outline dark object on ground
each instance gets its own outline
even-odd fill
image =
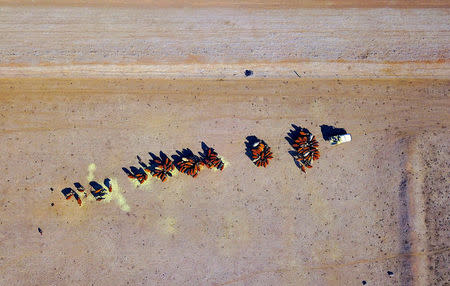
[[[73,196],[77,201],[80,206],[81,206],[81,200],[78,194],[71,188],[63,188],[65,189],[61,190],[62,193],[68,201]]]
[[[245,70],[245,76],[247,77],[253,75],[253,71],[251,70]]]
[[[105,188],[101,185],[95,181],[92,181],[89,183],[93,190],[91,190],[91,193],[97,201],[103,200],[107,192]]]
[[[387,273],[389,276],[393,276],[395,274],[391,271],[387,271]]]
[[[303,128],[294,124],[292,124],[290,125],[294,128],[290,130],[289,129],[288,136],[284,138],[287,140],[290,145],[292,145],[296,142],[295,141],[299,136],[300,132],[309,133],[311,132],[306,128]]]
[[[195,178],[200,170],[204,163],[198,156],[194,155],[192,151],[189,149],[184,149],[181,151],[177,151],[176,150],[177,154],[172,156],[173,160],[174,158],[174,163],[176,167],[179,171],[191,176]]]
[[[252,135],[247,137],[246,136],[247,142],[245,142],[246,148],[246,154],[252,161],[255,165],[259,167],[261,166],[265,167],[269,164],[269,160],[273,158],[273,153],[271,152],[271,148],[262,140],[258,139],[257,137]]]
[[[39,227],[38,226],[38,231],[42,236],[43,233],[41,228]]]
[[[84,192],[85,189],[84,188],[79,182],[75,182],[74,185],[77,190],[78,191],[80,192]]]
[[[224,167],[224,164],[222,160],[218,157],[218,153],[212,148],[207,146],[206,143],[202,142],[202,147],[203,153],[199,152],[200,156],[201,156],[202,160],[206,166],[206,167],[211,168],[215,167],[217,169],[222,171]]]
[[[154,154],[150,152],[149,153],[152,158],[149,162],[149,166],[148,166],[141,162],[139,163],[143,166],[145,166],[145,171],[151,173],[153,177],[155,177],[159,178],[162,182],[166,181],[168,177],[172,177],[172,173],[171,173],[174,169],[175,168],[173,163],[170,159],[164,152],[160,151],[160,157],[159,157]],[[139,156],[138,159],[140,159]]]
[[[319,145],[315,137],[306,129],[292,124],[294,129],[289,131],[288,135],[286,139],[294,149],[296,151],[288,151],[294,159],[296,164],[302,171],[306,173],[306,168],[312,168],[312,161],[319,159],[320,155],[319,148],[318,150]]]
[[[105,178],[104,183],[104,184],[107,188],[109,191],[110,192],[112,192],[112,188],[111,181],[109,178]]]
[[[326,125],[322,125],[320,126],[323,138],[326,141],[330,140],[331,137],[338,135],[342,135],[347,134],[346,130],[343,128],[337,128],[333,126]]]
[[[258,137],[251,135],[253,136],[247,136],[246,138],[247,142],[245,142],[246,150],[246,155],[250,158],[248,159],[252,160],[252,154],[251,150],[253,145],[254,145],[261,140],[257,138]]]
[[[130,170],[124,167],[122,169],[127,175],[129,178],[138,180],[140,184],[142,184],[147,180],[148,176],[146,172],[141,168],[137,168],[133,166],[130,166]]]

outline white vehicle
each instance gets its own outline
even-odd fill
[[[346,134],[342,135],[338,135],[330,137],[330,141],[332,146],[342,144],[340,143],[350,142],[351,140],[351,134]]]

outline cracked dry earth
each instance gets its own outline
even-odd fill
[[[0,82],[0,135],[2,179],[0,183],[0,285],[361,285],[362,281],[370,285],[447,285],[449,281],[449,192],[450,150],[448,80],[417,79],[413,80],[316,80],[295,78],[287,80],[250,79],[235,80],[81,79],[58,79],[2,78]],[[202,170],[196,179],[179,173],[163,183],[153,178],[145,185],[138,186],[127,178],[120,168],[137,164],[136,155],[146,158],[148,152],[164,151],[168,156],[185,147],[199,152],[202,140],[212,147],[227,161],[224,171]],[[291,148],[285,138],[292,124],[307,128],[318,137],[322,156],[305,175],[297,168],[288,152]],[[116,180],[120,196],[107,202],[97,202],[84,198],[80,208],[74,200],[66,201],[59,191],[77,181],[87,186],[90,178],[102,180],[106,177]],[[261,137],[272,147],[274,158],[267,168],[256,168],[245,154],[245,137],[250,135]],[[321,124],[344,128],[353,136],[352,142],[333,147],[323,140],[320,129]]]

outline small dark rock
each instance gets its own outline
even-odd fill
[[[393,276],[395,274],[391,271],[387,271],[387,273],[389,276]]]
[[[42,236],[43,233],[41,228],[39,227],[38,226],[38,231]]]
[[[362,285],[366,285],[367,283],[364,279],[362,282]]]
[[[51,206],[54,206],[54,203],[51,203]]]
[[[253,75],[253,71],[251,70],[245,70],[245,76],[247,77]]]

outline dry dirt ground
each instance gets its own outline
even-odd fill
[[[107,8],[52,7],[45,1],[17,4],[2,0],[0,8],[0,155],[1,163],[0,198],[0,285],[363,285],[449,285],[449,201],[450,153],[449,48],[448,8],[437,0],[428,5],[441,9],[404,9],[406,1],[396,1],[395,9],[321,9],[334,1],[323,1],[322,7],[296,7],[300,10],[234,10],[234,1],[226,2],[228,8],[197,11],[180,9],[164,18],[166,10]],[[164,183],[153,178],[140,186],[126,177],[121,167],[138,166],[137,155],[148,161],[148,152],[172,154],[186,147],[201,152],[201,141],[215,148],[226,164],[223,171],[202,170],[196,179],[178,173]],[[321,157],[305,175],[298,169],[288,151],[292,149],[285,138],[293,124],[309,129],[319,140]],[[86,187],[91,179],[100,181],[111,177],[114,189],[105,202],[82,196],[82,207],[73,200],[65,200],[60,191],[78,181]],[[245,154],[245,138],[251,134],[267,141],[275,156],[267,168],[257,168]],[[354,139],[350,142],[333,148],[322,138],[321,124],[346,129]],[[248,2],[257,5],[272,9],[270,2]],[[254,76],[244,77],[247,65],[254,71]],[[316,19],[318,25],[300,29]],[[421,4],[415,0],[410,5],[421,8]],[[350,0],[342,7],[357,5]],[[209,34],[207,24],[216,25]],[[98,26],[105,32],[95,35]]]
[[[0,86],[2,102],[2,153],[1,242],[2,284],[70,285],[137,285],[340,285],[348,283],[358,286],[364,279],[374,285],[410,285],[413,279],[419,286],[448,281],[448,178],[449,172],[448,81],[408,80],[287,80],[194,81],[184,80],[2,80]],[[137,163],[136,154],[146,159],[148,152],[173,154],[182,147],[200,151],[202,141],[214,147],[228,164],[222,172],[203,170],[195,180],[181,173],[164,183],[151,179],[149,184],[136,187],[120,169]],[[288,152],[291,148],[285,138],[292,124],[302,125],[319,137],[322,156],[307,174],[300,173]],[[101,180],[106,177],[115,178],[123,197],[115,196],[109,203],[92,201],[84,197],[82,208],[72,201],[65,201],[59,190],[77,181],[86,186],[90,177]],[[275,157],[267,168],[256,168],[244,153],[244,142],[247,135],[255,135],[263,139],[272,147]],[[330,148],[322,138],[319,126],[325,124],[344,128],[354,136],[351,143]]]

